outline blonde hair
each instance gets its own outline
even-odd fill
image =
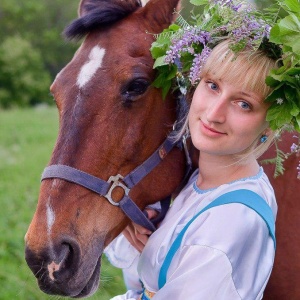
[[[254,92],[259,95],[264,99],[269,95],[272,90],[265,82],[265,80],[271,69],[277,68],[277,62],[269,57],[262,51],[258,50],[254,52],[249,50],[245,50],[237,54],[230,50],[230,41],[227,39],[216,46],[211,53],[202,69],[200,76],[201,78],[212,75],[225,81],[240,86],[242,89]],[[276,132],[271,132],[268,136],[267,142],[261,143],[260,141],[261,135],[246,149],[242,152],[236,155],[237,164],[247,160],[247,157],[253,156],[257,158],[263,154],[270,146],[273,143]],[[177,134],[177,138],[180,138],[188,129],[188,114],[184,121],[182,128]]]
[[[215,77],[221,78],[225,81],[239,86],[243,89],[258,93],[264,100],[272,89],[266,85],[265,80],[271,69],[276,68],[277,62],[267,56],[265,52],[258,50],[254,52],[246,49],[237,54],[230,50],[230,40],[225,40],[215,47],[208,58],[199,77],[204,77],[208,75],[212,75]]]

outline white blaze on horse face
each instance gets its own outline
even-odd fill
[[[81,88],[85,86],[91,79],[98,69],[101,67],[103,58],[105,54],[105,49],[102,48],[98,46],[95,46],[91,51],[89,55],[89,60],[82,66],[77,79],[77,85]]]
[[[48,202],[46,211],[47,219],[47,231],[49,236],[51,233],[52,227],[55,221],[55,214],[52,207],[51,207],[49,203]]]

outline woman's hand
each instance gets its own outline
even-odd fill
[[[140,253],[144,248],[144,247],[148,240],[152,232],[149,230],[135,223],[132,222],[124,229],[123,234],[134,248],[136,248]],[[158,213],[157,211],[149,208],[144,209],[147,213],[150,220],[156,217]]]

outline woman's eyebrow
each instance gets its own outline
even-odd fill
[[[241,94],[247,97],[248,97],[252,98],[258,102],[262,102],[260,101],[261,97],[260,98],[257,94],[253,93],[248,93],[244,91],[241,91]]]

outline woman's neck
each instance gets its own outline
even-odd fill
[[[232,159],[228,157],[225,158],[220,156],[213,156],[202,153],[199,157],[199,175],[197,179],[197,186],[201,189],[208,189],[217,187],[221,185],[243,178],[247,177],[254,176],[259,172],[259,166],[256,159],[254,157],[248,158],[246,162],[238,163]]]

